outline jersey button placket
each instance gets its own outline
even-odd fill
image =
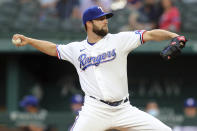
[[[102,76],[100,70],[98,66],[96,66],[95,69],[95,75],[98,85],[99,88],[101,92],[103,97],[105,96],[105,92],[103,83]]]
[[[94,65],[93,67],[94,73],[96,80],[96,81],[98,85],[98,87],[101,93],[101,96],[105,96],[104,95],[103,93],[104,93],[102,81],[102,74],[101,76],[99,65],[98,66]],[[94,56],[96,57],[100,54],[96,53],[97,52],[93,50],[91,53],[91,56]]]
[[[97,66],[96,68],[95,66],[95,70],[97,82],[99,87],[102,94],[102,97],[104,98],[101,98],[105,100],[106,98],[107,95],[108,97],[108,93],[106,89],[104,88],[106,87],[104,83],[103,77],[101,76],[103,76],[101,71],[101,67]]]

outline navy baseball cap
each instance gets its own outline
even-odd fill
[[[38,100],[35,96],[31,95],[27,95],[29,96],[25,96],[24,98],[20,103],[21,108],[22,107],[31,106],[38,106]]]
[[[186,107],[197,107],[197,104],[194,98],[189,98],[185,100],[184,105]]]
[[[101,7],[97,6],[92,6],[94,7],[91,7],[85,10],[83,14],[83,19],[82,17],[84,26],[88,20],[89,21],[90,21],[98,18],[104,16],[106,16],[107,19],[112,17],[113,15],[113,13],[107,13],[103,11]]]
[[[83,101],[83,96],[80,94],[76,94],[72,96],[71,99],[71,103],[74,104],[82,104],[84,100]]]

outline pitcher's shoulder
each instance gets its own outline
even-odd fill
[[[69,45],[72,46],[77,46],[82,45],[87,41],[85,40],[81,40],[83,41],[78,41],[70,42]]]
[[[118,37],[120,33],[113,33],[115,34],[108,33],[107,36],[104,36],[108,39]]]
[[[135,31],[122,31],[117,33],[111,34],[108,35],[113,37],[114,35],[115,37],[119,36],[130,33],[133,34],[131,33],[135,33]]]

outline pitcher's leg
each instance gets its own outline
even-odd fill
[[[91,118],[84,116],[79,116],[77,120],[76,118],[75,124],[74,122],[73,126],[70,131],[105,131],[103,130],[107,129],[105,123],[102,122],[105,122],[97,119]]]
[[[140,124],[139,125],[139,126],[128,128],[129,129],[125,131],[172,131],[171,128],[166,125],[156,118],[152,116],[145,112],[138,110],[138,114],[137,112],[139,118],[138,123],[142,123]]]
[[[119,120],[117,118],[118,127],[121,127],[122,129],[122,131],[172,131],[171,128],[166,125],[159,120],[145,112],[142,111],[134,107],[130,106],[129,106],[124,109],[123,109],[121,114],[122,114]]]
[[[104,114],[98,110],[101,110],[97,108],[97,110],[94,109],[87,106],[82,108],[82,112],[81,110],[77,119],[76,117],[76,120],[71,129],[71,131],[104,131],[109,128],[111,123],[110,122],[110,117],[106,114]],[[107,116],[104,116],[105,115]]]

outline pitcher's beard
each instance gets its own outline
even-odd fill
[[[103,37],[107,35],[108,31],[107,29],[101,29],[99,30],[96,25],[93,24],[93,32],[99,36]]]

